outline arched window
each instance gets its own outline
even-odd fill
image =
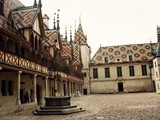
[[[42,46],[41,39],[39,39],[39,40],[39,49],[40,51]]]
[[[40,63],[41,63],[41,56],[38,54],[36,57],[36,61]]]
[[[28,58],[29,54],[29,50],[27,48],[22,46],[21,49],[21,55]]]
[[[32,51],[30,57],[32,60],[35,60],[35,55],[34,51]]]
[[[42,60],[42,64],[46,66],[48,66],[48,62],[47,58],[43,58]]]
[[[0,0],[0,15],[4,15],[4,0]]]
[[[9,39],[7,42],[7,50],[8,50],[14,53],[18,53],[18,44],[12,40]]]
[[[31,48],[34,49],[34,38],[33,33],[30,37]]]
[[[38,40],[36,35],[35,40],[35,49],[38,50]]]
[[[2,36],[0,34],[0,48],[4,48],[4,40]]]

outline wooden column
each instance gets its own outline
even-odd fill
[[[21,75],[22,71],[18,71],[18,75],[17,86],[17,105],[21,105],[20,94],[20,87]]]

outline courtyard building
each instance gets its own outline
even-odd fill
[[[153,91],[153,83],[151,73],[152,69],[151,64],[152,66],[152,62],[151,62],[154,57],[153,53],[153,49],[156,49],[157,44],[155,43],[146,43],[142,44],[134,44],[126,45],[112,46],[100,47],[96,53],[93,57],[90,62],[90,70],[91,80],[90,78],[91,86],[91,93],[109,93],[128,92],[148,92]]]

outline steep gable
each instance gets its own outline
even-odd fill
[[[76,43],[82,45],[87,44],[87,40],[84,34],[83,29],[81,24],[79,24],[78,28],[75,34],[74,41]]]

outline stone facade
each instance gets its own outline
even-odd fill
[[[153,86],[151,73],[152,69],[150,65],[152,63],[150,62],[154,56],[152,54],[152,48],[154,48],[155,49],[157,45],[155,43],[153,44],[132,44],[128,45],[114,46],[100,47],[99,49],[90,62],[90,75],[91,89],[91,93],[107,93],[128,92],[148,92],[153,90]]]

